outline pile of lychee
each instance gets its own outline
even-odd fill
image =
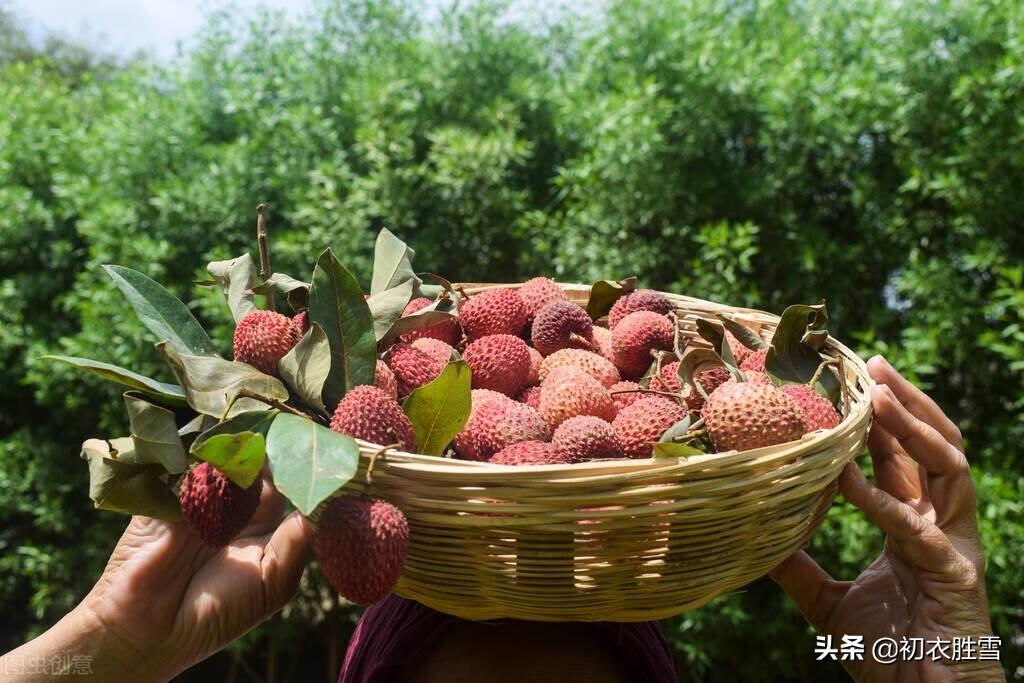
[[[768,349],[750,349],[726,332],[733,369],[723,364],[700,368],[687,383],[680,376],[679,320],[669,298],[653,290],[635,290],[620,297],[596,322],[551,279],[536,277],[517,288],[499,287],[461,296],[457,314],[397,338],[379,350],[374,384],[351,388],[334,409],[329,425],[334,431],[377,444],[417,452],[416,433],[399,402],[440,375],[448,363],[462,358],[471,370],[471,413],[448,449],[452,457],[504,465],[566,465],[597,460],[651,457],[655,445],[671,430],[689,419],[684,438],[704,439],[713,451],[746,450],[798,440],[807,433],[836,426],[842,419],[830,401],[809,384],[776,384],[764,369]],[[398,579],[408,548],[408,523],[392,504],[366,496],[341,495],[329,501],[318,518],[315,548],[322,569],[338,592],[358,602],[373,602],[387,593]],[[188,473],[180,494],[186,519],[212,545],[223,545],[246,524],[258,504],[260,490],[244,492],[210,466],[202,465]],[[278,363],[306,332],[309,320],[304,312],[292,318],[271,311],[254,311],[238,322],[234,337],[234,358],[274,375]],[[236,509],[206,515],[202,506],[189,503],[216,488],[218,505]],[[427,298],[415,298],[406,306],[402,316],[412,315],[435,303]]]
[[[472,412],[450,448],[454,457],[506,465],[570,464],[599,459],[651,457],[653,445],[672,427],[691,414],[701,419],[715,451],[744,450],[797,440],[809,432],[836,426],[841,418],[829,400],[809,385],[787,384],[776,387],[764,370],[766,350],[751,351],[729,335],[733,355],[743,374],[738,378],[722,367],[705,368],[693,378],[700,386],[683,391],[678,375],[677,320],[669,298],[653,290],[636,290],[619,298],[607,314],[607,327],[593,321],[584,308],[569,300],[563,289],[549,278],[537,277],[517,288],[489,288],[462,300],[458,316],[403,336],[381,354],[374,387],[358,387],[347,394],[334,411],[330,426],[336,431],[379,444],[397,444],[415,453],[415,434],[398,401],[436,378],[448,363],[461,357],[472,372]],[[404,315],[410,315],[433,303],[424,297],[408,303]],[[236,335],[236,359],[243,348]]]

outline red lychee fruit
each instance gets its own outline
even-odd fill
[[[496,334],[520,335],[526,323],[526,310],[520,295],[514,290],[505,288],[486,290],[472,296],[462,304],[459,315],[463,329],[469,341]]]
[[[728,370],[724,367],[713,367],[698,372],[694,377],[694,381],[699,384],[704,391],[704,395],[709,395],[721,385],[730,380],[731,376]],[[690,411],[699,412],[702,408],[705,402],[705,397],[698,391],[696,387],[691,387],[690,393],[686,398],[687,407]]]
[[[272,311],[256,310],[245,315],[236,325],[233,340],[234,361],[250,364],[266,374],[275,375],[278,363],[295,345],[301,337],[292,320],[288,317]]]
[[[535,441],[523,441],[508,446],[491,457],[489,462],[493,464],[518,466],[529,465],[562,464],[569,464],[573,462],[553,447],[551,443]]]
[[[567,296],[554,280],[544,277],[536,277],[527,281],[517,290],[524,304],[528,323],[532,322],[537,312],[550,303],[561,300],[568,300]]]
[[[535,348],[543,355],[550,355],[562,349],[576,348],[591,349],[596,348],[592,338],[592,322],[588,314],[576,304],[566,300],[552,302],[537,312],[532,325],[532,341]]]
[[[807,431],[799,407],[794,400],[774,386],[749,382],[726,382],[710,394],[702,410],[708,434],[717,451],[748,450],[797,440]]]
[[[842,418],[828,399],[809,385],[793,384],[785,384],[778,388],[794,400],[799,407],[808,432],[831,429],[839,424]]]
[[[183,479],[179,493],[183,518],[191,529],[208,545],[215,548],[223,547],[236,537],[249,523],[259,506],[263,483],[259,477],[247,488],[243,489],[209,463],[203,462],[189,470]]]
[[[622,319],[631,313],[639,311],[650,311],[662,315],[666,315],[673,310],[672,304],[667,297],[657,291],[641,289],[622,296],[614,303],[609,312],[609,328],[614,329]]]
[[[658,396],[646,396],[623,409],[615,418],[612,425],[623,447],[624,456],[635,459],[651,457],[652,447],[669,428],[686,417],[687,412],[681,405],[669,399]]]
[[[396,443],[403,449],[410,452],[416,452],[415,432],[409,419],[404,413],[396,400],[375,386],[361,385],[353,388],[347,392],[334,411],[330,424],[331,430],[380,445],[388,445]]]
[[[597,380],[604,386],[609,387],[620,380],[618,369],[609,361],[601,355],[581,349],[564,349],[555,352],[543,360],[539,372],[539,379],[542,383],[551,371],[558,367],[569,366],[580,368]]]
[[[472,374],[472,388],[494,390],[511,397],[517,395],[526,384],[529,377],[532,362],[529,347],[521,338],[506,334],[497,334],[480,338],[467,345],[462,357],[470,367]]]
[[[613,348],[614,362],[624,377],[629,378],[639,377],[645,373],[653,361],[652,350],[672,350],[675,329],[671,320],[666,316],[650,311],[638,311],[625,316],[613,330]]]
[[[442,372],[452,356],[454,349],[444,342],[433,338],[426,337],[417,339],[410,343],[400,342],[392,347],[388,355],[388,363],[397,381],[399,397],[405,397],[415,389],[427,384],[436,378]]]
[[[336,591],[350,601],[366,605],[379,601],[390,593],[400,577],[409,548],[409,527],[405,516],[397,507],[385,501],[364,495],[343,495],[331,499],[325,507],[316,524],[313,546],[321,570]]]
[[[623,458],[623,447],[613,427],[609,422],[593,416],[576,416],[568,419],[561,423],[555,431],[552,440],[552,445],[570,462],[581,462],[586,460],[616,458]]]
[[[551,431],[543,417],[536,411],[527,405],[498,394],[502,399],[493,398],[477,401],[475,396],[469,419],[454,441],[455,450],[462,458],[472,460],[487,460],[493,455],[511,444],[523,441],[550,441]]]

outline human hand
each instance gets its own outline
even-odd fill
[[[216,652],[281,609],[294,594],[307,560],[312,530],[298,512],[281,521],[284,500],[268,480],[264,487],[258,511],[243,532],[223,549],[207,547],[184,522],[168,522],[145,517],[133,517],[116,546],[100,579],[82,603],[43,636],[6,655],[4,659],[65,653],[88,655],[92,674],[97,680],[164,681]],[[27,676],[13,680],[35,680]]]
[[[864,635],[865,653],[864,661],[842,661],[855,680],[908,683],[977,680],[1006,680],[998,662],[900,661],[886,665],[872,660],[869,646],[879,638],[945,638],[991,635],[984,575],[984,555],[977,528],[975,493],[959,430],[931,399],[896,372],[880,355],[868,361],[868,371],[877,384],[871,394],[874,420],[868,439],[876,486],[871,485],[855,462],[848,464],[838,480],[842,494],[886,533],[885,547],[878,559],[853,581],[835,581],[804,550],[794,554],[771,573],[773,578],[787,592],[816,631],[839,638],[843,635]]]

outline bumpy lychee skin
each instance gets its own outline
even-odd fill
[[[778,388],[794,400],[799,407],[808,432],[831,429],[839,424],[842,418],[829,400],[809,385],[793,384],[785,384]]]
[[[525,441],[513,444],[503,449],[490,458],[489,462],[493,464],[518,466],[531,465],[564,464],[571,464],[572,460],[568,459],[564,454],[556,450],[551,443],[535,441]]]
[[[507,403],[514,400],[505,395],[495,391],[486,389],[471,389],[471,406],[473,410],[489,402],[496,401],[502,403]]]
[[[540,375],[540,370],[544,360],[544,358],[534,347],[529,347],[529,351],[531,360],[530,371],[527,380],[527,385],[530,386],[539,384],[541,380]]]
[[[523,441],[550,441],[551,430],[539,413],[525,404],[517,402],[502,395],[502,399],[492,398],[474,403],[468,420],[462,431],[456,437],[454,443],[455,450],[462,458],[472,460],[487,460],[493,455],[511,444]]]
[[[322,572],[336,591],[350,601],[365,605],[377,602],[389,594],[400,577],[409,547],[409,526],[404,514],[396,507],[385,501],[364,496],[342,495],[331,500],[324,509],[316,525],[313,548]]]
[[[389,367],[382,360],[378,360],[376,364],[375,379],[374,385],[383,391],[392,398],[397,400],[397,380]]]
[[[614,329],[628,314],[639,311],[650,311],[662,315],[666,315],[674,309],[668,298],[656,291],[641,289],[625,295],[621,297],[614,303],[609,312],[609,328]]]
[[[540,404],[540,399],[542,391],[540,386],[529,386],[521,391],[516,400],[527,405],[536,410],[539,410]]]
[[[563,366],[552,371],[542,384],[539,412],[552,428],[556,428],[564,421],[574,416],[588,415],[611,421],[615,415],[615,403],[607,389],[596,380],[578,368]]]
[[[434,338],[456,348],[460,342],[462,337],[461,326],[457,318],[452,317],[423,329],[405,333],[399,337],[399,341],[409,343],[422,338]],[[420,297],[411,300],[403,310],[402,317],[407,317],[433,304],[433,300],[424,297]]]
[[[210,464],[203,462],[190,470],[183,479],[179,493],[183,517],[190,528],[194,530],[207,545],[216,548],[224,547],[246,527],[258,508],[263,485],[262,479],[258,477],[249,488],[243,489]]]
[[[400,407],[396,400],[375,386],[359,385],[348,391],[335,409],[330,424],[331,430],[380,445],[397,443],[406,451],[415,452],[416,448],[415,434],[411,423]]]
[[[551,444],[570,462],[578,462],[595,459],[622,458],[623,454],[622,445],[613,427],[609,422],[593,416],[576,416],[568,419],[561,423],[554,433]]]
[[[532,362],[529,348],[521,338],[506,334],[499,334],[484,337],[470,343],[464,351],[463,358],[471,368],[473,388],[494,390],[511,397],[517,395],[526,384],[529,377]]]
[[[303,336],[308,330],[310,326],[308,311],[301,311],[292,318],[293,323],[300,336]]]
[[[539,310],[554,301],[567,300],[567,296],[554,280],[544,277],[535,277],[524,283],[518,290],[526,311],[528,323],[532,321]]]
[[[794,400],[774,386],[750,382],[726,382],[710,394],[702,410],[708,434],[717,451],[748,450],[797,440],[807,431],[798,405]]]
[[[741,371],[765,372],[765,361],[768,349],[767,348],[752,352],[741,362],[739,367]]]
[[[550,355],[562,349],[577,348],[593,349],[595,345],[592,339],[592,322],[588,314],[577,305],[569,301],[562,300],[553,302],[538,311],[532,323],[532,341],[535,348],[543,355]]]
[[[634,378],[643,375],[653,361],[651,352],[655,350],[671,350],[674,339],[674,327],[672,321],[666,316],[650,311],[638,311],[623,318],[613,330],[613,349],[614,363],[625,378]]]
[[[238,322],[234,332],[233,343],[234,361],[250,364],[266,374],[276,375],[277,364],[295,345],[301,337],[292,320],[285,316],[272,311],[258,310],[247,314]]]
[[[568,366],[580,368],[607,387],[620,381],[620,376],[617,368],[610,361],[598,354],[581,349],[564,349],[555,352],[543,360],[539,373],[539,379],[542,383],[553,369],[559,367]]]
[[[730,332],[726,331],[726,339],[733,357],[737,364],[742,364],[747,357],[752,353],[752,350],[744,345]]]
[[[593,339],[595,343],[595,351],[605,358],[612,362],[613,358],[613,350],[612,333],[610,329],[594,325],[592,332]]]
[[[614,384],[609,388],[609,392],[612,396],[616,407],[616,415],[629,405],[649,395],[639,391],[641,388],[639,384],[635,382],[626,380]]]
[[[527,320],[526,310],[521,298],[515,290],[504,288],[483,291],[470,297],[461,307],[459,315],[463,329],[469,341],[496,334],[520,335]]]
[[[647,396],[624,408],[616,417],[612,425],[621,442],[625,457],[637,459],[651,457],[652,447],[670,427],[686,417],[686,410],[679,404],[667,398],[658,396]]]
[[[397,381],[399,397],[405,397],[415,389],[425,385],[440,375],[453,353],[453,348],[444,342],[431,338],[419,338],[410,343],[400,342],[392,347],[388,356],[388,363]]]
[[[679,393],[681,390],[681,384],[678,375],[678,370],[680,365],[680,361],[674,361],[662,365],[659,373],[651,378],[650,389],[672,393]]]
[[[694,379],[704,391],[704,395],[709,395],[720,386],[731,379],[729,371],[724,367],[714,367],[700,371],[695,375]],[[687,407],[694,412],[699,412],[705,404],[705,396],[700,393],[696,387],[691,387],[690,393],[686,398]]]

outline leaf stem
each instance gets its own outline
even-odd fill
[[[224,418],[229,413],[231,408],[238,399],[243,398],[248,398],[260,401],[277,409],[301,417],[309,417],[307,414],[293,407],[278,399],[262,395],[244,387],[239,389],[228,404],[224,413]]]

